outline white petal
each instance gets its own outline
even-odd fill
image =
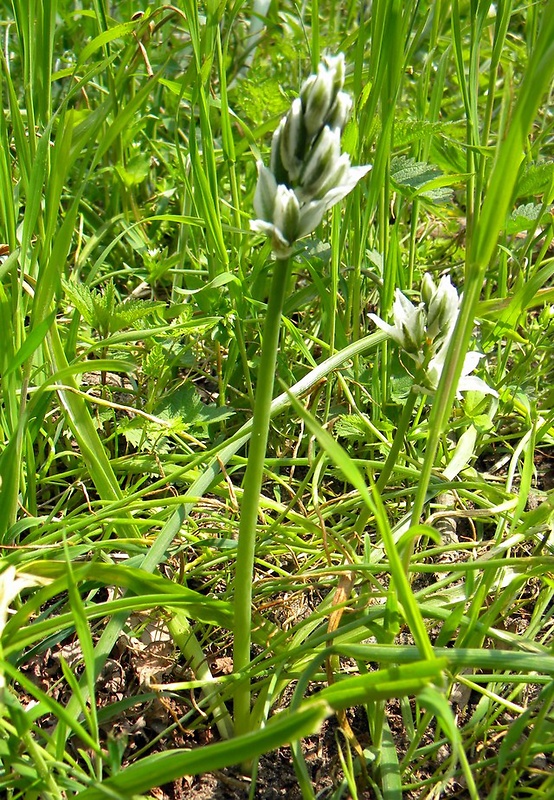
[[[285,240],[280,230],[274,225],[261,220],[250,220],[250,226],[251,230],[257,233],[263,234],[269,237],[271,241],[273,252],[277,258],[287,258],[293,251],[292,244]]]
[[[465,376],[460,379],[458,386],[457,392],[473,391],[498,397],[498,392],[491,387],[483,380],[476,376]]]
[[[389,324],[385,322],[379,317],[375,314],[371,313],[370,312],[369,317],[380,329],[391,337],[395,341],[402,347],[403,339],[402,332],[396,327]]]
[[[323,201],[314,200],[310,202],[302,204],[300,208],[300,218],[299,222],[298,239],[315,230],[320,223],[327,209],[327,207]]]
[[[393,314],[395,322],[398,326],[412,315],[415,313],[416,308],[408,298],[397,288],[395,291],[395,299],[393,305]]]
[[[467,376],[477,368],[479,361],[483,358],[483,354],[476,351],[469,351],[465,357],[464,364],[462,370],[462,376]]]
[[[256,216],[270,222],[273,218],[275,197],[277,190],[277,184],[274,175],[269,169],[265,167],[262,161],[257,161],[258,175],[258,180],[253,202],[254,209]]]
[[[260,219],[256,219],[254,220],[250,220],[250,229],[254,232],[264,234],[268,236],[272,236],[275,230],[275,226],[271,223]]]

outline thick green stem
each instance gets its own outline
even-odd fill
[[[234,626],[234,672],[240,673],[246,670],[250,662],[252,585],[256,538],[256,530],[267,443],[279,340],[281,316],[290,270],[290,259],[283,259],[275,262],[263,335],[261,358],[257,378],[251,439],[247,466],[243,483],[243,495],[241,505],[234,593],[235,603]],[[235,692],[234,701],[235,735],[239,736],[248,732],[250,723],[250,680],[242,680]]]

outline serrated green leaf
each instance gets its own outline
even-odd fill
[[[553,206],[545,208],[543,204],[528,203],[517,206],[511,214],[506,227],[506,232],[510,235],[514,235],[534,228],[543,221],[547,222],[550,217],[549,213]]]
[[[367,438],[367,428],[362,419],[357,415],[341,415],[337,421],[335,428],[336,435],[340,437],[358,440]]]
[[[131,327],[138,322],[142,322],[152,317],[155,313],[164,308],[164,303],[134,298],[121,303],[117,298],[113,281],[108,281],[102,290],[92,289],[78,282],[63,280],[63,288],[68,298],[88,324],[105,338],[107,336],[125,328]]]
[[[546,191],[549,185],[554,179],[554,161],[550,161],[545,163],[531,165],[524,171],[517,184],[516,191],[517,197],[524,197],[532,195],[539,195]]]
[[[446,121],[433,121],[422,119],[399,121],[395,124],[394,137],[394,148],[399,149],[419,140],[423,137],[447,132],[452,136],[452,128],[459,123]]]
[[[396,189],[401,193],[411,197],[417,195],[438,203],[450,201],[452,194],[452,190],[443,184],[451,184],[454,180],[452,176],[445,176],[437,166],[424,162],[419,162],[412,158],[405,156],[399,156],[392,159],[391,164],[391,180]]]

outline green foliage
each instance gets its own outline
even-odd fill
[[[452,182],[452,179],[444,178],[442,171],[438,168],[424,162],[417,162],[414,158],[400,156],[392,159],[390,167],[393,186],[399,191],[409,197],[419,196],[437,203],[449,202],[452,197],[452,190],[439,185],[445,181]]]
[[[91,289],[82,283],[63,281],[63,286],[66,297],[92,329],[97,331],[103,339],[123,329],[146,323],[157,311],[163,307],[162,303],[137,299],[128,300],[124,303],[117,297],[114,282],[109,280],[102,291]]]
[[[554,365],[552,357],[554,152],[549,96],[554,76],[554,3],[399,2],[257,3],[12,1],[2,3],[0,170],[0,542],[0,794],[8,798],[131,797],[178,778],[233,766],[291,743],[302,796],[445,796],[460,784],[470,798],[552,797],[552,680]],[[252,592],[252,657],[244,669],[226,674],[232,647],[238,512],[251,442],[260,348],[274,264],[249,231],[258,156],[266,159],[274,129],[323,53],[346,53],[346,89],[356,101],[342,144],[354,164],[374,164],[371,173],[295,252],[286,296],[259,507]],[[398,348],[372,326],[369,311],[390,322],[396,287],[417,304],[425,271],[438,281],[447,271],[464,298],[438,390],[432,397],[416,396]],[[339,724],[335,786],[321,786],[303,755],[303,739],[319,730],[332,713]],[[148,629],[162,634],[166,672],[143,684],[135,667]],[[498,391],[498,398],[470,392],[458,399],[455,388],[470,343],[483,354],[475,372]],[[248,681],[252,691],[251,733],[233,738],[232,699]],[[144,744],[124,732],[134,714],[147,725]],[[356,706],[353,740],[345,712]],[[150,729],[147,708],[160,710]]]

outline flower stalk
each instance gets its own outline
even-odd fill
[[[267,235],[270,239],[275,260],[263,334],[262,348],[255,395],[252,430],[247,466],[243,482],[234,588],[234,672],[242,678],[234,693],[234,713],[235,735],[239,736],[249,731],[251,722],[251,684],[247,673],[250,662],[253,570],[255,556],[257,523],[267,444],[282,312],[291,270],[291,259],[296,241],[316,229],[326,212],[348,194],[369,170],[369,166],[351,167],[349,155],[341,153],[341,134],[351,112],[352,100],[343,90],[345,68],[344,55],[323,59],[316,74],[306,80],[287,114],[281,121],[272,139],[270,168],[258,161],[258,181],[254,198],[254,210],[257,218],[250,223],[253,231]]]
[[[275,374],[275,366],[278,352],[281,316],[290,272],[290,260],[279,259],[275,263],[263,334],[262,349],[257,381],[253,417],[253,423],[246,469],[243,482],[243,493],[241,502],[235,580],[234,642],[233,663],[235,673],[241,673],[248,669],[250,661],[253,569],[255,554],[257,521],[265,461]],[[250,728],[250,678],[242,680],[234,695],[234,713],[235,735],[247,733]]]

